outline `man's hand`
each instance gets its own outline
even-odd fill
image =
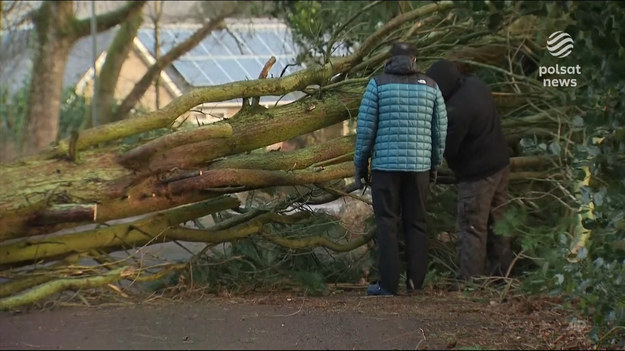
[[[355,186],[356,184],[356,189],[362,189],[363,187],[362,181],[361,180],[359,176],[357,174],[354,178]]]
[[[364,170],[356,168],[355,170],[354,181],[357,187],[357,189],[361,189],[363,188],[365,184],[363,184],[362,179],[365,179],[365,183],[369,182],[368,181],[368,174],[367,170]]]
[[[431,185],[435,185],[437,181],[437,169],[434,167],[432,167],[429,172],[430,179],[430,183]]]

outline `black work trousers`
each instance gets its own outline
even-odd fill
[[[427,270],[428,259],[427,254],[426,211],[426,198],[429,181],[429,172],[393,172],[372,170],[371,187],[374,213],[377,228],[376,235],[376,240],[378,252],[379,284],[384,290],[397,294],[401,270],[401,262],[399,254],[399,237],[403,228],[406,260],[406,283],[408,289],[421,289],[423,284]]]
[[[511,236],[496,235],[493,231],[494,224],[503,218],[504,213],[503,208],[508,199],[508,188],[510,167],[508,166],[494,174],[475,181],[458,183],[458,205],[457,212],[459,271],[458,278],[464,280],[477,276],[489,275],[494,276],[506,276],[512,260],[512,254],[510,244]]]

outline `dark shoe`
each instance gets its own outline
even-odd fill
[[[379,296],[396,295],[380,287],[379,283],[375,283],[368,286],[367,291],[367,295],[374,296]]]

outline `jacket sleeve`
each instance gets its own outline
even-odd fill
[[[469,111],[461,111],[456,104],[448,102],[447,107],[448,123],[448,130],[444,155],[448,161],[456,159],[461,144],[467,132],[467,127],[466,122]]]
[[[447,135],[448,122],[446,106],[441,91],[437,87],[436,92],[436,98],[433,111],[431,132],[432,144],[431,167],[435,168],[440,166],[442,162],[445,150],[445,146]]]
[[[364,170],[368,168],[368,160],[371,154],[377,132],[378,122],[378,103],[377,84],[375,79],[371,79],[368,84],[362,99],[359,109],[357,121],[357,134],[354,158],[354,165],[357,170]]]

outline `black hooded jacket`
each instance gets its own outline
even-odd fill
[[[454,172],[458,181],[472,181],[489,176],[509,165],[509,157],[507,145],[501,126],[500,120],[490,88],[476,76],[463,76],[452,62],[442,60],[434,63],[425,74],[437,83],[443,95],[447,109],[448,125],[444,156],[449,166]]]

